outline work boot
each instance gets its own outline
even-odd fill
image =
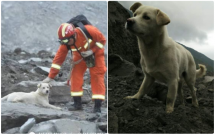
[[[74,104],[72,106],[68,107],[68,110],[71,111],[82,110],[83,108],[82,107],[81,96],[75,96],[73,97],[74,101]]]
[[[94,100],[95,104],[93,112],[96,113],[101,113],[101,104],[102,100],[100,99],[96,99]]]

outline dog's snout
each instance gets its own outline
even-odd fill
[[[131,27],[134,23],[134,20],[130,18],[128,18],[127,21],[127,27]]]
[[[48,89],[47,91],[46,89],[46,93],[49,93]]]

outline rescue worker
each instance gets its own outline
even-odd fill
[[[71,83],[71,95],[74,100],[74,105],[73,105],[67,109],[71,111],[78,110],[82,110],[81,98],[83,95],[83,91],[82,87],[83,83],[83,77],[85,72],[87,68],[86,61],[79,59],[85,58],[89,56],[94,55],[95,59],[95,66],[90,68],[89,68],[91,79],[92,98],[95,104],[93,112],[101,112],[101,104],[103,100],[105,100],[105,91],[104,77],[106,70],[104,54],[104,47],[106,40],[103,34],[95,27],[91,25],[85,25],[85,28],[91,36],[93,40],[89,39],[90,46],[88,49],[88,43],[83,33],[80,29],[76,28],[71,24],[67,23],[62,23],[58,29],[58,36],[61,44],[53,60],[49,74],[47,78],[42,81],[48,83],[52,81],[59,72],[60,68],[66,57],[68,52],[67,44],[72,51],[73,62],[79,61],[81,63],[75,64],[71,72],[70,85]]]

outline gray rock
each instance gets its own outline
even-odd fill
[[[41,58],[37,58],[33,57],[34,58],[30,58],[28,61],[41,62],[43,60]]]
[[[52,63],[53,59],[49,58],[46,58],[41,60],[43,61],[41,62],[46,63]]]
[[[19,54],[25,55],[26,53],[27,52],[22,52]]]
[[[37,55],[41,58],[47,58],[51,56],[51,53],[45,50],[42,50],[38,52]]]
[[[73,116],[71,112],[66,111],[62,111],[53,109],[45,108],[29,104],[18,103],[2,102],[1,107],[1,121],[2,125],[1,129],[3,133],[5,131],[8,129],[15,127],[19,127],[25,123],[29,118],[30,117],[34,117],[38,123],[39,122],[46,120],[64,118],[69,118],[67,117],[73,118]]]
[[[44,134],[45,133],[57,133],[57,132],[53,124],[48,122],[42,122],[38,124],[37,124],[33,127],[30,129],[28,133],[33,133],[31,132],[39,134],[40,133]]]
[[[19,60],[18,62],[21,64],[25,64],[29,61],[27,60]]]
[[[37,121],[33,118],[29,118],[28,121],[25,122],[20,128],[20,133],[27,133],[33,126],[36,122]]]
[[[2,91],[1,95],[2,93],[2,97],[7,95],[13,92],[27,92],[28,93],[32,91],[36,91],[37,87],[36,85],[34,86],[30,86],[26,87],[22,85],[13,84],[15,85],[7,86],[4,91]]]
[[[79,133],[98,133],[96,132],[97,128],[95,123],[94,123],[83,121],[78,121],[67,119],[58,119],[56,120],[51,120],[37,124],[33,127],[32,128],[29,132],[29,133],[32,132],[39,134],[37,133],[68,133],[72,134]]]
[[[203,84],[200,84],[197,86],[198,90],[203,90],[207,87]]]
[[[96,133],[96,130],[97,128],[95,123],[85,121],[81,121],[83,122],[80,122],[81,130],[82,128],[82,133]]]
[[[203,83],[208,83],[214,80],[214,77],[212,76],[205,76],[204,81],[203,79]]]
[[[16,48],[14,51],[14,53],[19,54],[23,51],[22,50],[21,48]]]
[[[62,85],[61,86],[62,82],[57,82],[53,81],[50,83],[54,86],[51,89],[49,101],[52,103],[66,103],[74,100],[73,99],[71,96],[71,93],[70,86],[66,85]],[[92,99],[91,98],[92,93],[90,88],[87,89],[83,88],[84,90],[82,98],[82,103],[85,104],[89,103]]]
[[[9,129],[2,133],[5,134],[20,134],[19,130],[21,129],[18,127],[14,127],[16,128]]]
[[[19,83],[16,85],[20,85],[25,87],[36,86],[40,83],[42,82],[40,81],[23,81]],[[64,83],[66,82],[58,82],[54,80],[49,83],[53,86],[68,86]]]
[[[192,97],[190,96],[186,98],[186,102],[191,103],[192,103]]]
[[[107,123],[99,122],[98,125],[99,129],[103,131],[103,132],[107,132]]]
[[[89,116],[85,119],[91,122],[95,121],[95,119],[96,121],[99,117],[100,116],[94,113],[90,114],[89,115]]]
[[[33,73],[36,73],[41,74],[47,76],[48,76],[50,68],[39,66],[34,68],[30,71]]]
[[[71,101],[70,87],[66,86],[53,86],[50,91],[49,98],[49,102],[52,103],[66,103]]]
[[[109,61],[111,61],[111,62],[108,66],[108,73],[111,75],[124,76],[128,76],[134,74],[136,70],[136,66],[132,63],[123,59],[118,55],[114,54],[112,54],[108,56]]]
[[[102,107],[101,109],[102,113],[102,114],[98,119],[97,121],[100,122],[106,123],[107,121],[107,113],[104,112],[107,112],[107,109]]]
[[[8,71],[11,73],[17,74],[17,71],[15,67],[11,65],[7,67],[11,70]]]
[[[21,64],[25,64],[29,62],[42,62],[43,61],[44,62],[46,61],[50,62],[50,60],[49,59],[45,59],[41,60],[43,59],[39,58],[34,57],[32,58],[31,58],[27,60],[22,60],[24,59],[17,61]]]
[[[213,92],[214,92],[214,89],[208,89],[208,91]]]

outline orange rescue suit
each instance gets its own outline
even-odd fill
[[[106,40],[103,34],[95,27],[91,25],[85,25],[86,28],[90,35],[91,35],[92,39],[93,40],[89,39],[90,44],[90,48],[93,52],[95,57],[95,66],[91,68],[89,68],[91,79],[92,99],[100,99],[104,100],[105,98],[105,90],[104,77],[106,70],[104,54],[104,46],[106,42]],[[83,59],[80,63],[75,65],[72,70],[71,75],[70,82],[71,80],[71,96],[82,96],[83,94],[83,87],[82,89],[83,81],[83,77],[85,72],[87,68],[86,64],[84,60]],[[55,79],[54,78],[58,73],[62,64],[63,64],[68,52],[66,45],[60,45],[60,46],[53,60],[50,72],[49,73],[49,78]],[[76,36],[76,40],[75,44],[80,52],[83,52],[88,50],[88,42],[87,42],[85,37],[82,32],[78,29],[76,28],[75,30],[77,35]],[[73,56],[73,61],[76,61],[81,59],[82,58],[75,47],[71,45],[71,48]]]

